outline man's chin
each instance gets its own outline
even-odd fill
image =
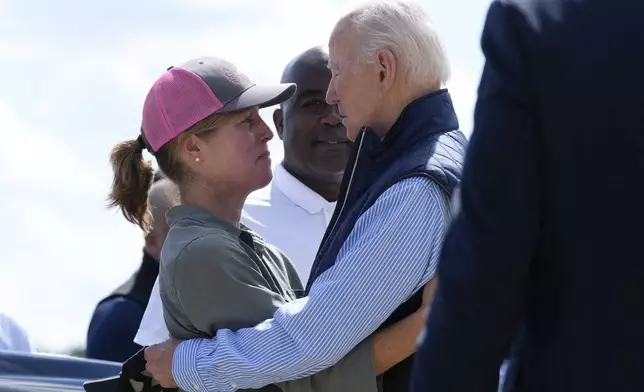
[[[355,124],[353,124],[347,121],[346,123],[342,123],[345,125],[347,138],[352,142],[356,142],[355,141],[359,132],[362,127]]]
[[[325,179],[330,182],[335,181],[341,181],[346,167],[346,163],[345,165],[337,165],[329,166],[322,168],[320,168],[318,176]]]
[[[355,141],[360,130],[360,127],[356,127],[351,129],[347,128],[347,137],[351,142],[355,142]]]

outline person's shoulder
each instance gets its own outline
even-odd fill
[[[230,240],[232,236],[223,228],[209,226],[205,225],[201,222],[187,218],[176,222],[171,226],[165,239],[161,254],[161,268],[174,264],[178,260],[194,255],[194,253],[211,251],[222,243]]]
[[[395,183],[384,192],[382,196],[398,196],[406,199],[413,200],[417,198],[432,199],[436,199],[443,200],[447,195],[443,188],[431,178],[427,176],[412,176],[414,177],[405,178]]]
[[[125,296],[115,295],[115,296],[108,298],[103,301],[97,306],[97,310],[113,311],[117,311],[123,309],[140,309],[141,305],[137,302]]]
[[[184,248],[172,265],[168,275],[169,279],[168,283],[176,289],[183,287],[187,284],[194,287],[199,287],[199,283],[218,286],[220,290],[225,287],[229,287],[233,281],[243,281],[252,276],[256,276],[260,269],[250,255],[246,251],[238,238],[223,232],[212,232],[197,238]]]
[[[375,214],[383,218],[387,216],[391,219],[398,219],[403,215],[409,217],[414,216],[418,217],[431,215],[442,216],[446,221],[450,215],[450,197],[447,193],[440,185],[430,178],[426,176],[413,176],[401,180],[393,184],[380,195],[371,209],[371,214]]]
[[[177,255],[177,259],[181,260],[194,259],[199,259],[205,257],[216,257],[222,253],[229,252],[240,248],[238,241],[233,235],[222,229],[213,229],[205,231],[192,239],[184,245]]]
[[[27,351],[34,351],[28,334],[25,328],[14,319],[5,313],[0,313],[0,350],[4,345],[8,350]],[[1,341],[3,337],[8,341]]]
[[[98,321],[102,324],[105,323],[114,324],[118,325],[125,321],[132,320],[142,317],[144,310],[139,303],[129,298],[122,296],[114,296],[103,301],[97,306],[93,315],[93,320]]]
[[[561,0],[493,0],[490,6],[491,8],[498,7],[504,8],[510,10],[517,11],[521,14],[528,16],[533,15],[537,9],[541,8],[548,5],[552,5],[556,4],[561,3]]]
[[[505,21],[506,23],[510,21],[517,23],[523,24],[531,31],[537,32],[542,31],[545,26],[543,22],[546,20],[555,20],[561,18],[563,8],[566,4],[566,0],[495,0],[491,3],[488,18],[493,18],[495,22]]]
[[[248,257],[238,239],[230,233],[223,230],[212,230],[190,241],[177,255],[171,267],[175,274],[182,271],[192,274],[208,271],[208,273],[213,273],[226,270],[235,265],[248,264]]]
[[[22,328],[18,322],[12,317],[5,313],[1,312],[0,313],[0,329],[7,330],[22,330]]]

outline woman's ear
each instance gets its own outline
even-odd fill
[[[192,160],[196,161],[200,158],[201,152],[201,148],[203,141],[196,135],[192,134],[185,137],[180,143],[180,149],[184,151]]]

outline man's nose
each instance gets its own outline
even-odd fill
[[[333,127],[338,126],[342,123],[342,119],[339,113],[337,105],[333,104],[328,107],[328,109],[326,113],[322,120],[324,124]]]
[[[326,95],[325,98],[326,102],[330,105],[336,105],[339,101],[335,87],[335,85],[334,81],[331,81],[327,89]]]

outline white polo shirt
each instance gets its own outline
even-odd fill
[[[247,200],[243,210],[241,222],[263,237],[267,243],[277,246],[281,250],[288,256],[295,266],[304,285],[306,285],[310,271],[323,235],[331,219],[336,203],[329,202],[306,186],[286,171],[282,165],[277,165],[274,170],[274,177],[268,192],[251,194]]]
[[[317,250],[334,211],[336,202],[329,202],[288,173],[280,163],[274,169],[273,181],[269,186],[249,196],[242,212],[241,223],[247,226],[264,238],[267,243],[276,246],[286,254],[293,263],[304,285],[306,284]],[[168,339],[169,335],[164,321],[157,279],[153,287],[150,298],[134,342],[143,346],[155,344]]]

